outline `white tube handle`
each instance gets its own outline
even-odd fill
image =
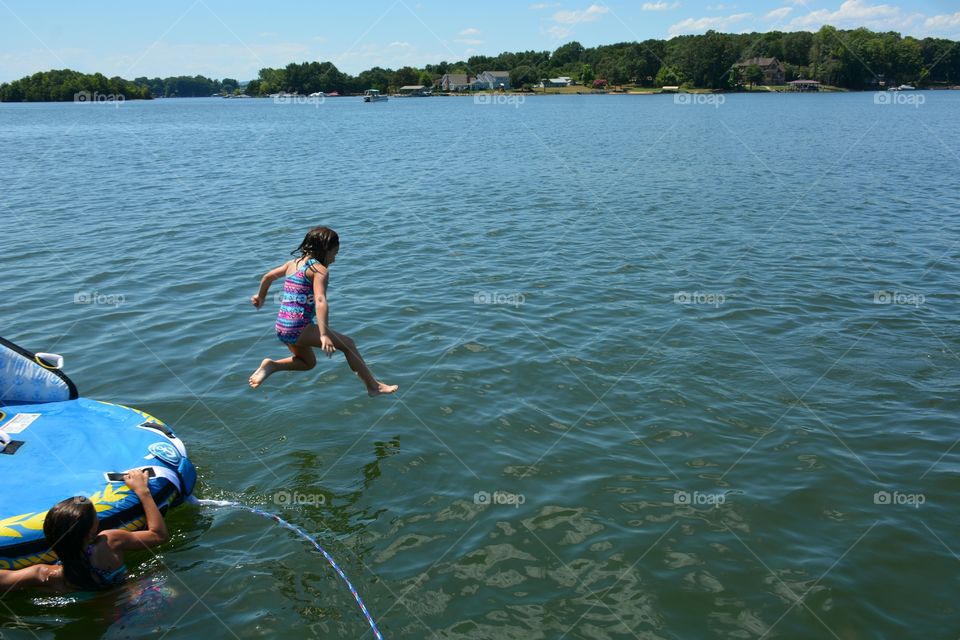
[[[51,364],[54,369],[62,369],[64,362],[63,356],[59,354],[39,352],[35,354],[35,358],[41,359]]]

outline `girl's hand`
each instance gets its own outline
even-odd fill
[[[147,483],[148,477],[146,471],[140,470],[133,470],[124,474],[125,485],[138,494],[143,491],[148,491],[148,487]]]
[[[326,354],[328,358],[331,357],[336,349],[330,336],[322,333],[320,340],[321,340],[321,347],[322,351]]]
[[[256,309],[258,309],[263,305],[263,301],[260,297],[259,295],[255,295],[251,297],[251,302]]]

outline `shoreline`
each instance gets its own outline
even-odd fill
[[[720,95],[748,95],[873,94],[902,93],[908,95],[918,92],[943,91],[960,91],[960,85],[928,87],[905,91],[888,89],[847,89],[828,85],[816,91],[802,91],[777,88],[740,90],[695,88],[665,91],[661,89],[646,88],[642,89],[631,88],[624,90],[587,90],[543,91],[481,91],[454,93],[439,92],[428,95],[410,95],[388,94],[390,98],[401,99],[448,98],[471,98],[500,96],[504,98],[527,98],[555,96],[624,96],[693,95],[707,96]],[[278,100],[277,96],[253,96],[242,94],[241,95],[203,96],[180,96],[140,98],[126,98],[119,96],[107,102],[116,104],[128,101],[147,102],[159,100],[222,99],[233,99]],[[351,99],[362,98],[364,94],[341,94],[337,96],[312,97],[299,94],[287,94],[280,99],[287,101],[324,101],[328,99]],[[0,101],[0,104],[33,104],[82,103],[87,101],[81,100],[41,100],[25,101]]]

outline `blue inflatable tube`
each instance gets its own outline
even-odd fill
[[[61,500],[82,494],[93,502],[100,518],[100,529],[144,529],[146,520],[139,500],[116,475],[131,469],[146,469],[151,476],[147,484],[161,512],[177,506],[193,493],[197,475],[181,440],[162,421],[136,409],[79,397],[75,384],[60,370],[59,356],[32,353],[0,337],[0,477],[3,485],[0,491],[0,569],[16,569],[57,560],[43,536],[43,521],[48,509]]]

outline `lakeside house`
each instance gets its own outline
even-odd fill
[[[485,71],[478,75],[473,85],[473,89],[485,89],[496,90],[500,89],[505,90],[510,89],[510,75],[508,71]]]
[[[443,75],[437,83],[440,89],[444,91],[466,91],[470,89],[471,84],[468,74],[448,73]]]
[[[744,76],[748,68],[755,65],[759,67],[763,72],[764,76],[764,83],[768,85],[784,85],[785,77],[784,65],[775,57],[753,57],[738,63],[735,65]]]
[[[446,73],[435,83],[440,90],[451,92],[487,90],[507,90],[511,88],[510,81],[510,73],[506,71],[485,71],[474,77],[464,73]]]
[[[799,79],[787,83],[790,91],[809,92],[816,92],[820,90],[821,83],[815,80]]]
[[[543,88],[566,87],[571,86],[575,84],[571,77],[561,76],[561,77],[546,79],[535,85],[538,88]]]

